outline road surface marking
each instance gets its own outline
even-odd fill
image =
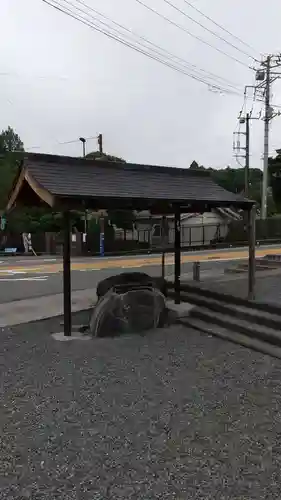
[[[17,277],[11,278],[13,277],[7,278],[9,277],[5,278],[0,277],[0,283],[3,282],[10,282],[27,281],[44,281],[48,280],[49,277],[47,276],[41,276],[39,277],[34,277],[16,278]]]
[[[98,262],[97,260],[82,262],[72,262],[71,267],[72,271],[93,271],[117,269],[129,269],[161,265],[162,260],[160,256],[148,256],[150,257],[124,258],[113,259],[101,258]],[[231,261],[248,259],[248,250],[244,249],[238,249],[229,251],[217,251],[206,253],[191,252],[181,256],[181,263],[206,262],[218,262],[223,261],[227,262]],[[48,274],[58,273],[62,272],[62,262],[49,264],[45,263],[39,266],[11,266],[1,267],[0,273],[11,274],[9,273]],[[256,257],[263,257],[270,254],[276,254],[281,255],[281,247],[276,248],[260,248],[256,249]],[[165,266],[174,265],[174,256],[170,255],[166,257]]]
[[[8,275],[6,274],[10,275],[23,274],[27,274],[27,271],[19,270],[5,270],[1,269],[0,272],[0,277],[3,273],[3,275]]]

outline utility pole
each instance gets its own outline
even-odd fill
[[[253,119],[248,112],[245,117],[239,116],[239,125],[246,124],[246,128],[245,132],[234,132],[234,138],[233,149],[236,159],[241,158],[245,159],[244,172],[244,193],[247,198],[249,195],[249,179],[250,157],[250,120]],[[245,146],[241,146],[240,139],[241,134],[245,136],[245,143],[244,141]],[[242,149],[245,152],[242,154],[240,154]],[[243,166],[240,162],[238,163]],[[235,152],[238,151],[238,153]],[[237,140],[236,138],[237,135]]]
[[[250,150],[250,115],[251,114],[247,113],[246,118],[246,139],[245,160],[245,195],[248,199],[249,195],[249,178],[250,156],[249,158]]]
[[[276,112],[274,110],[274,105],[271,107],[271,84],[281,77],[280,66],[281,68],[281,54],[274,55],[272,54],[266,57],[261,63],[259,69],[256,69],[256,86],[249,85],[245,87],[245,96],[244,107],[247,99],[247,88],[254,90],[253,101],[264,102],[265,107],[264,122],[264,143],[263,166],[263,177],[261,203],[261,217],[264,221],[267,217],[267,206],[268,184],[268,168],[269,146],[269,129],[271,120],[276,116],[280,115],[280,111]],[[247,137],[250,138],[249,129],[249,121],[245,118],[241,123],[246,123],[246,148],[240,148],[240,142],[238,136],[238,147],[234,147],[234,149],[245,149],[245,156],[241,155],[245,159],[245,164],[248,164],[249,153],[247,143]],[[261,118],[262,113],[261,111],[259,117],[252,118],[252,110],[249,117],[249,120]],[[237,159],[241,156],[237,154],[235,155]],[[239,119],[241,118],[242,112],[241,110]],[[247,174],[245,169],[245,177]],[[245,186],[246,184],[246,177],[245,179]]]
[[[270,98],[270,91],[271,83],[270,79],[271,63],[271,56],[267,56],[265,64],[266,68],[265,91],[265,107],[264,130],[264,146],[263,169],[263,176],[262,193],[261,216],[262,220],[267,218],[267,202],[268,180],[268,166],[269,144],[269,125],[271,117]]]
[[[238,117],[239,123],[239,131],[234,133],[233,149],[235,158],[241,167],[244,165],[240,163],[238,159],[241,158],[245,160],[244,167],[244,192],[246,197],[249,197],[250,177],[250,124],[251,120],[259,120],[261,116],[261,112],[258,116],[252,116],[252,111],[245,114],[247,115],[242,115],[243,111],[242,109]],[[244,146],[241,145],[240,139],[241,135],[245,137],[245,141],[243,141]],[[240,126],[245,124],[245,131],[240,131]],[[248,87],[245,87],[245,98],[246,96]]]
[[[99,152],[102,156],[103,153],[103,135],[101,134],[98,135],[98,140]]]
[[[79,140],[81,141],[83,150],[83,158],[85,158],[86,154],[86,139],[84,137],[80,137]]]

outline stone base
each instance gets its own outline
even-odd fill
[[[193,304],[191,304],[186,302],[182,302],[179,304],[175,304],[173,300],[167,300],[166,304],[166,308],[168,309],[170,314],[172,314],[175,319],[183,318],[189,316],[191,310],[195,307],[197,307]]]
[[[55,340],[63,342],[79,340],[79,341],[83,341],[92,339],[92,337],[88,335],[86,335],[77,331],[76,331],[70,336],[66,336],[65,337],[64,332],[60,332],[52,334],[52,336],[54,339]]]

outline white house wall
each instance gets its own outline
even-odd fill
[[[182,243],[186,246],[198,246],[209,245],[211,241],[218,237],[223,238],[227,237],[228,227],[228,221],[218,213],[214,212],[208,212],[201,215],[187,216],[183,215],[181,223],[181,235]],[[134,231],[132,237],[141,242],[160,244],[162,238],[159,238],[159,224],[154,225],[152,228],[147,222],[142,224],[141,221],[138,221],[138,230]],[[169,230],[169,244],[174,245],[174,220],[168,220]]]

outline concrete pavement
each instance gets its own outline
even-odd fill
[[[63,294],[56,294],[52,295],[37,297],[30,299],[26,299],[0,304],[0,328],[33,321],[59,316],[63,314]],[[96,288],[76,291],[72,291],[72,313],[93,307],[97,299]]]
[[[61,315],[63,303],[62,293],[63,289],[62,282],[62,263],[61,258],[10,258],[0,260],[0,325],[19,323],[47,317]],[[111,275],[123,272],[127,269],[134,270],[141,270],[155,276],[160,276],[161,270],[161,255],[151,256],[118,257],[114,258],[85,258],[73,259],[71,276],[72,284],[72,297],[74,310],[90,307],[95,296],[95,290],[99,281]],[[182,254],[182,274],[191,276],[193,261],[201,261],[201,271],[205,279],[221,279],[226,261],[242,260],[247,258],[247,248],[194,252],[190,252]],[[256,249],[258,258],[270,253],[281,253],[281,249],[276,247],[265,247]],[[169,254],[166,259],[166,276],[174,276],[173,255]]]

